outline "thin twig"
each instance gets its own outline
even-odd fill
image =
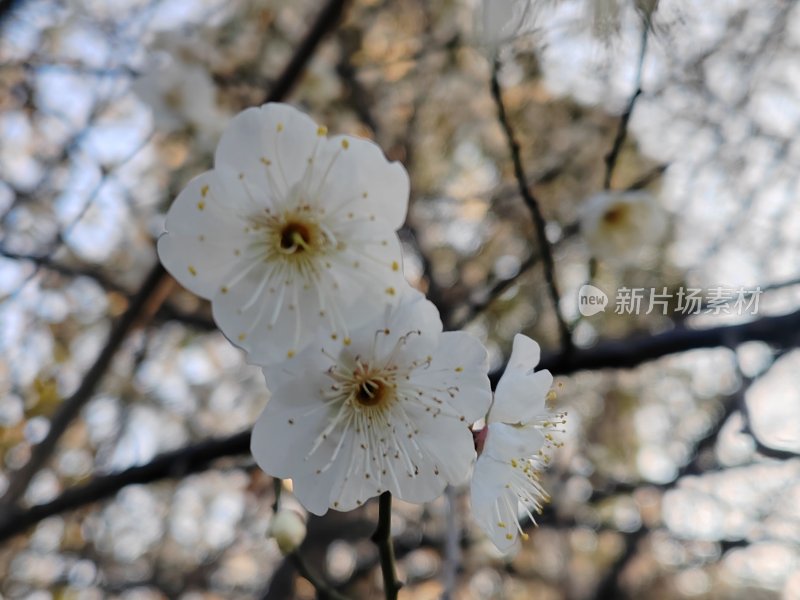
[[[30,459],[15,473],[2,500],[2,504],[7,507],[13,505],[24,493],[30,481],[48,460],[61,436],[86,403],[92,398],[97,387],[111,364],[114,357],[128,335],[149,307],[152,299],[157,296],[157,291],[165,281],[165,271],[159,263],[151,271],[127,309],[112,330],[103,348],[92,366],[83,378],[79,387],[72,395],[60,404],[55,414],[50,420],[50,426],[46,436],[40,443],[33,447]]]
[[[624,535],[624,545],[623,549],[606,573],[597,588],[593,596],[593,600],[619,600],[622,596],[619,589],[619,577],[633,558],[637,554],[640,542],[644,539],[649,532],[648,528],[643,526],[634,532]]]
[[[0,256],[13,260],[30,262],[37,266],[66,277],[86,277],[93,280],[106,290],[127,294],[128,292],[123,286],[110,279],[98,269],[91,268],[83,269],[71,266],[57,261],[48,255],[40,255],[22,254],[10,251],[0,245]]]
[[[270,102],[279,101],[286,97],[300,78],[307,64],[314,54],[323,38],[334,29],[341,19],[349,0],[329,0],[319,13],[306,35],[297,47],[291,59],[279,77],[272,86],[265,101]]]
[[[310,582],[317,592],[317,595],[320,600],[349,600],[348,597],[339,592],[333,588],[316,574],[306,563],[302,557],[298,552],[293,552],[287,557],[292,564],[303,577]]]
[[[391,538],[391,511],[392,497],[390,492],[386,491],[379,496],[379,514],[377,527],[372,536],[372,541],[378,546],[380,557],[380,562],[384,586],[384,592],[386,600],[397,600],[398,593],[402,585],[397,579],[393,544]]]
[[[447,329],[458,330],[463,328],[477,316],[487,309],[500,296],[518,282],[518,280],[538,263],[540,257],[538,253],[534,253],[525,260],[520,266],[518,271],[513,276],[496,282],[488,292],[484,300],[473,302],[468,305],[466,314],[458,320],[447,325]]]
[[[629,122],[637,100],[642,92],[641,88],[643,67],[646,54],[649,35],[649,26],[644,22],[642,32],[640,49],[635,80],[635,88],[633,93],[628,102],[625,110],[621,117],[615,138],[611,150],[606,156],[605,160],[606,164],[606,168],[604,180],[604,189],[610,189],[614,171],[622,148],[626,138]]]
[[[494,61],[491,79],[491,90],[497,109],[499,120],[505,133],[514,168],[515,175],[520,193],[531,214],[536,230],[540,253],[543,261],[545,278],[559,328],[562,354],[568,355],[572,352],[573,344],[569,328],[560,311],[560,296],[555,274],[555,265],[551,247],[546,236],[546,222],[541,211],[540,205],[528,185],[521,157],[521,150],[508,117],[504,103],[498,77],[500,65],[499,61]]]

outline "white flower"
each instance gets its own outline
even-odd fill
[[[475,433],[479,456],[476,463],[471,485],[471,504],[475,519],[501,551],[509,552],[516,547],[519,533],[525,538],[518,521],[519,505],[534,520],[530,510],[539,511],[548,497],[539,482],[538,471],[548,460],[544,451],[551,442],[552,435],[542,431],[563,423],[563,416],[550,414],[545,404],[554,378],[547,370],[532,372],[540,357],[539,344],[519,333],[514,339],[512,353],[506,370],[498,383],[485,428]]]
[[[478,21],[477,25],[482,43],[493,53],[497,51],[499,47],[517,37],[533,30],[535,17],[543,0],[480,0],[478,7]]]
[[[324,514],[328,509],[351,510],[387,490],[400,499],[417,503],[427,502],[441,494],[446,484],[464,484],[476,456],[469,426],[487,411],[491,396],[487,352],[477,339],[464,332],[443,332],[437,309],[421,295],[408,287],[398,305],[353,332],[350,344],[321,336],[302,353],[279,367],[265,369],[266,382],[272,391],[271,398],[255,426],[251,442],[252,453],[261,468],[272,476],[292,479],[294,496],[313,514]]]
[[[653,13],[658,9],[659,0],[588,0],[587,6],[593,34],[599,39],[607,42],[619,34],[622,24],[624,11],[632,6],[638,12],[646,26],[650,27]]]
[[[176,199],[166,217],[166,232],[158,241],[159,256],[168,270],[183,286],[211,301],[215,320],[228,339],[248,351],[250,361],[263,366],[278,362],[299,352],[321,328],[332,338],[346,339],[350,328],[364,322],[406,285],[401,272],[401,251],[396,232],[405,219],[409,192],[408,174],[399,163],[389,163],[375,143],[350,136],[327,137],[325,127],[318,127],[308,116],[285,104],[269,104],[241,112],[227,127],[216,150],[214,169],[193,179]]]
[[[656,246],[665,233],[666,225],[665,213],[654,196],[646,191],[605,191],[593,196],[581,207],[580,224],[581,231],[594,257],[619,265],[633,264],[642,257],[642,251]]]
[[[274,515],[270,525],[269,533],[271,537],[275,539],[280,550],[283,555],[289,554],[299,547],[305,538],[306,534],[306,524],[302,517],[295,511],[288,509],[281,509]]]
[[[189,127],[196,131],[203,143],[211,143],[221,134],[223,125],[229,118],[218,106],[216,87],[206,68],[200,64],[185,61],[179,55],[167,56],[165,61],[154,62],[131,86],[135,94],[152,109],[155,127],[160,131],[168,133]]]
[[[591,12],[592,30],[595,35],[600,39],[607,40],[619,32],[620,24],[620,8],[618,0],[590,0],[588,7]]]

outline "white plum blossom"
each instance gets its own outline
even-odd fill
[[[330,508],[347,511],[386,491],[405,501],[419,503],[430,501],[442,493],[447,484],[464,484],[476,457],[470,424],[485,414],[491,400],[487,351],[477,339],[464,332],[443,332],[437,309],[421,295],[409,287],[404,291],[401,302],[352,332],[350,343],[320,335],[307,349],[282,365],[264,370],[272,395],[252,434],[251,450],[259,466],[271,476],[293,479],[293,494],[308,511],[321,516]]]
[[[614,36],[620,33],[623,11],[630,6],[634,7],[644,21],[649,26],[654,12],[658,9],[659,0],[588,0],[587,5],[594,35],[600,39],[608,41]]]
[[[666,213],[653,195],[645,190],[638,191],[606,191],[599,193],[587,200],[581,208],[580,221],[581,232],[594,257],[619,266],[634,264],[643,257],[643,252],[652,248],[660,242],[666,230]]]
[[[481,41],[488,49],[492,53],[496,52],[501,46],[520,36],[532,31],[535,24],[535,17],[539,10],[543,0],[482,0],[478,3],[477,26]]]
[[[179,54],[164,56],[164,60],[152,60],[142,75],[133,82],[131,88],[138,97],[151,108],[155,128],[164,133],[169,133],[187,128],[193,129],[202,145],[213,144],[222,132],[223,127],[230,117],[217,105],[217,89],[206,67],[200,64],[184,60]]]
[[[406,171],[398,162],[389,163],[378,146],[367,140],[349,136],[328,137],[326,129],[289,105],[273,103],[241,112],[229,123],[216,149],[214,169],[195,177],[175,200],[166,218],[166,232],[158,241],[158,251],[163,264],[180,283],[201,297],[211,300],[214,318],[223,333],[235,344],[247,351],[249,361],[262,366],[278,363],[297,353],[322,329],[332,340],[347,341],[350,330],[381,310],[406,285],[401,269],[401,250],[396,231],[406,219],[410,183]]]
[[[497,386],[485,427],[475,434],[479,453],[471,484],[471,504],[475,519],[496,546],[503,552],[510,552],[517,547],[518,534],[525,538],[518,520],[520,505],[533,521],[532,511],[540,511],[548,496],[539,483],[539,471],[548,461],[546,451],[552,442],[552,434],[546,431],[564,423],[563,416],[551,414],[546,405],[554,379],[548,370],[533,372],[539,361],[540,351],[538,343],[519,333],[514,339],[512,353],[507,367]]]

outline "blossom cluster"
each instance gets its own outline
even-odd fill
[[[479,523],[501,550],[512,550],[521,531],[518,516],[538,509],[547,497],[537,478],[553,440],[548,431],[562,421],[545,406],[553,379],[547,371],[533,372],[540,356],[536,342],[518,334],[508,367],[493,396],[488,377],[488,353],[478,339],[465,332],[444,332],[437,308],[403,279],[401,246],[397,234],[406,217],[410,185],[407,171],[398,163],[388,161],[375,143],[351,136],[329,136],[326,129],[289,105],[272,103],[243,111],[230,122],[217,145],[213,169],[194,178],[178,196],[169,211],[157,251],[164,265],[183,286],[211,302],[214,319],[228,339],[247,353],[248,361],[261,367],[272,396],[253,430],[251,450],[262,470],[275,477],[292,479],[294,495],[307,510],[320,516],[330,508],[347,511],[386,491],[407,502],[422,503],[435,499],[449,485],[471,484],[473,505]],[[477,422],[487,425],[475,432]]]

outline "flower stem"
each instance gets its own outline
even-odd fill
[[[283,482],[281,478],[273,478],[274,497],[274,501],[272,507],[273,513],[277,513],[280,506],[280,502]]]
[[[394,550],[391,539],[391,507],[392,497],[390,492],[386,491],[379,496],[379,514],[377,527],[372,536],[372,541],[378,546],[386,600],[396,600],[402,584],[398,580],[396,574]]]

